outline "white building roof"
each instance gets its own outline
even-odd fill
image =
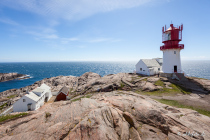
[[[40,87],[40,88],[45,89],[50,89],[50,87],[43,83]]]
[[[33,90],[32,91],[32,92],[36,92],[40,93],[44,92],[45,89],[41,88],[42,87],[38,87]]]
[[[31,91],[33,92],[29,92],[29,94],[24,95],[31,99],[37,102],[42,96],[42,93],[47,92],[45,91],[50,89],[50,87],[45,84],[40,85],[42,86],[36,88],[33,90]],[[40,93],[40,95],[37,95],[37,93]]]
[[[40,98],[41,97],[32,92],[28,92],[30,93],[25,95],[25,96],[35,101],[36,103]]]
[[[161,58],[152,58],[155,59],[162,67],[163,61],[163,59]]]
[[[160,67],[160,64],[156,61],[158,60],[152,59],[141,59],[145,64],[147,67]]]

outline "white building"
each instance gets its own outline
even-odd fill
[[[180,53],[181,49],[165,49],[167,50],[162,50],[163,52],[163,63],[164,61],[162,68],[163,73],[175,73],[173,72],[181,73],[182,71],[181,64]]]
[[[148,76],[158,74],[161,70],[162,72],[162,65],[163,59],[161,58],[155,58],[153,59],[140,59],[140,60],[136,65],[136,73],[146,75],[150,75]]]
[[[52,96],[51,92],[51,88],[45,84],[43,84],[39,87],[38,87],[30,92],[28,93],[27,93],[17,101],[13,104],[13,111],[16,112],[23,112],[28,111],[35,110],[39,109],[43,104],[44,106],[44,102],[47,102]]]

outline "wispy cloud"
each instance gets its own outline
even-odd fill
[[[20,25],[18,23],[10,19],[6,18],[0,18],[0,22],[12,25]]]
[[[122,40],[118,39],[106,38],[95,38],[93,39],[88,39],[87,42],[94,43],[107,42],[118,42]]]
[[[129,8],[136,7],[149,2],[153,0],[58,0],[60,1],[54,0],[14,0],[0,0],[0,5],[3,5],[11,8],[15,8],[15,9],[28,11],[42,15],[49,16],[71,20],[74,19],[79,19],[87,17],[96,13],[103,12],[111,11],[116,9]],[[54,23],[52,21],[52,24],[57,24],[56,22]]]

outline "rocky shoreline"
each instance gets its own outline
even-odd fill
[[[44,83],[51,87],[52,91],[57,91],[64,86],[70,89],[69,100],[50,103],[47,103],[38,110],[29,112],[32,115],[18,119],[3,123],[0,127],[0,138],[3,139],[75,139],[77,138],[82,139],[134,139],[138,140],[151,139],[155,139],[159,140],[166,139],[210,139],[210,118],[193,110],[187,109],[183,109],[174,107],[160,103],[153,99],[169,99],[183,102],[186,105],[192,105],[195,107],[200,107],[207,110],[210,109],[210,98],[209,94],[210,88],[210,80],[187,77],[184,81],[180,81],[154,76],[148,77],[130,73],[126,73],[110,74],[103,77],[95,73],[88,72],[79,77],[67,76],[60,76],[44,79],[24,88],[8,90],[0,93],[0,100],[1,106],[6,103],[8,107],[24,95],[27,90],[32,90]]]
[[[3,82],[17,79],[20,80],[21,79],[25,79],[30,78],[26,75],[17,73],[0,73],[0,82]]]
[[[132,73],[126,73],[110,74],[102,77],[96,73],[88,72],[79,77],[69,76],[60,76],[48,78],[38,81],[31,85],[18,89],[11,89],[0,93],[0,106],[6,103],[10,105],[12,104],[26,93],[27,90],[30,91],[34,89],[44,83],[51,87],[52,92],[61,90],[60,89],[64,86],[68,87],[71,92],[71,98],[78,95],[83,95],[88,93],[97,92],[108,92],[116,90],[132,91],[145,93],[150,92],[157,91],[161,91],[164,89],[173,89],[168,85],[173,84],[179,85],[181,88],[184,87],[184,90],[189,90],[191,94],[195,94],[198,96],[197,100],[203,100],[207,98],[209,99],[210,84],[210,80],[203,79],[197,78],[191,78],[189,77],[186,79],[187,81],[182,82],[175,80],[168,79],[163,77],[158,77],[152,76],[150,77],[137,75]],[[162,83],[162,85],[157,85],[158,81]],[[176,94],[182,96],[183,94],[181,90],[180,91],[181,94]],[[206,100],[205,102],[202,104],[205,104]]]

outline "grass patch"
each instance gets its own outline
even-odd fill
[[[147,81],[147,78],[146,78],[141,81]]]
[[[69,94],[72,93],[73,89],[74,88],[70,88],[69,93]]]
[[[51,116],[51,113],[47,112],[45,112],[45,118],[47,118]]]
[[[155,85],[158,86],[165,87],[164,84],[164,82],[160,80],[159,80],[155,82]]]
[[[135,92],[141,94],[146,95],[161,96],[165,95],[166,96],[174,96],[179,93],[188,94],[192,93],[191,92],[191,90],[189,90],[180,86],[174,84],[170,84],[169,87],[173,88],[172,89],[166,88],[163,82],[162,81],[159,81],[155,82],[155,85],[162,86],[163,88],[164,89],[160,89],[155,91],[143,91],[139,90]]]
[[[125,87],[125,85],[122,81],[120,84],[120,88],[118,89],[123,89],[121,88]]]
[[[123,92],[122,92],[118,92],[115,94],[127,94]]]
[[[6,97],[8,98],[9,99],[16,97],[18,95],[11,95]]]
[[[197,111],[199,113],[210,117],[210,111],[209,111],[195,107],[191,106],[185,105],[182,104],[177,101],[164,99],[154,99],[160,102],[161,103],[166,104],[172,106],[174,106],[180,108],[185,108]]]
[[[189,89],[187,89],[181,86],[174,84],[170,84],[172,85],[168,85],[174,89],[176,89],[178,92],[178,90],[184,94],[190,94],[192,91]]]
[[[7,103],[5,103],[0,106],[0,110],[1,110],[9,104]]]
[[[87,95],[80,97],[72,100],[72,102],[78,101],[82,99],[83,98],[89,98],[93,96],[91,95]]]
[[[23,116],[28,115],[28,113],[19,113],[21,114],[9,115],[11,114],[7,115],[0,116],[0,122],[1,122],[12,119],[17,118]]]

